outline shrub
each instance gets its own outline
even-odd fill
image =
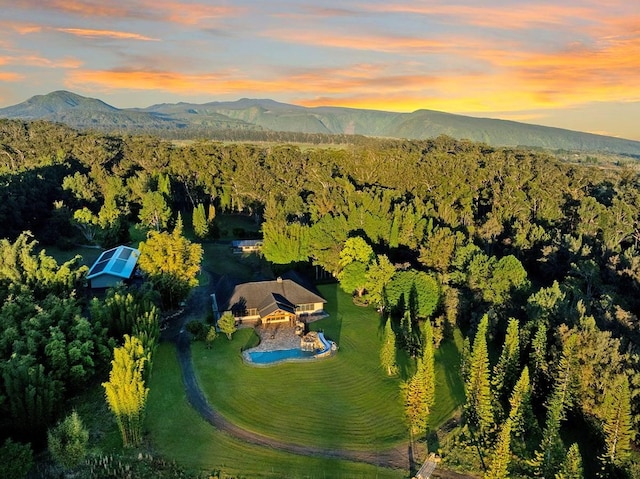
[[[66,469],[70,469],[75,467],[80,464],[87,454],[87,448],[89,436],[89,432],[84,426],[77,412],[74,411],[55,427],[49,430],[48,435],[48,448],[54,460]]]
[[[195,320],[187,323],[186,327],[187,331],[193,335],[194,339],[199,341],[201,340],[205,340],[209,331],[207,325],[200,321]]]

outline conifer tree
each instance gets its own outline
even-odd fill
[[[532,463],[536,469],[538,475],[542,477],[553,477],[558,470],[565,456],[565,449],[560,434],[561,419],[564,419],[564,408],[561,394],[556,390],[552,395],[548,402],[546,420],[542,435],[542,440],[539,449],[535,452],[535,457]]]
[[[469,366],[469,379],[466,384],[466,391],[467,401],[465,405],[465,414],[466,420],[472,430],[484,441],[494,423],[489,375],[489,364],[486,337],[488,325],[488,316],[485,314],[480,322],[474,341]]]
[[[417,361],[417,368],[415,374],[407,381],[403,383],[401,387],[405,406],[405,412],[412,435],[424,434],[427,430],[428,420],[430,409],[427,400],[425,381],[426,383],[425,369],[421,356]]]
[[[525,366],[514,388],[511,396],[509,400],[510,406],[509,418],[512,422],[512,431],[516,437],[523,434],[525,430],[537,424],[533,413],[531,403],[531,389],[529,377],[529,368]]]
[[[202,238],[206,237],[209,231],[209,224],[205,215],[205,211],[203,203],[199,203],[193,210],[192,223],[194,232],[198,238]]]
[[[516,381],[519,364],[520,355],[519,334],[519,325],[518,320],[511,318],[509,321],[506,335],[501,355],[496,365],[493,370],[492,385],[497,397],[503,396],[505,392],[511,391]]]
[[[491,463],[483,478],[486,479],[504,479],[508,477],[508,469],[511,459],[511,451],[510,446],[512,423],[511,418],[508,418],[500,431]]]
[[[541,386],[544,380],[548,370],[547,351],[547,328],[545,324],[541,322],[539,325],[531,344],[531,349],[529,358],[532,392],[537,396],[541,394]]]
[[[424,341],[422,357],[425,379],[425,393],[427,406],[430,411],[435,402],[435,366],[434,343],[432,326],[430,320],[426,320],[424,323]]]
[[[565,456],[566,451],[560,435],[561,421],[565,419],[566,410],[570,408],[573,404],[577,387],[576,372],[576,350],[578,337],[575,333],[569,335],[565,340],[552,395],[548,400],[546,420],[541,443],[533,461],[538,470],[538,473],[544,477],[552,477],[559,469]]]
[[[631,443],[635,435],[632,418],[630,400],[629,379],[625,376],[618,380],[616,384],[605,394],[603,409],[603,417],[604,415],[603,427],[605,438],[606,452],[604,456],[605,460],[610,463],[617,466],[624,462],[629,456]]]
[[[115,416],[122,438],[124,447],[133,447],[140,444],[142,437],[142,429],[145,406],[149,390],[145,385],[144,378],[144,371],[147,355],[140,340],[134,336],[124,335],[124,346],[114,348],[114,356],[108,382],[102,384],[105,389],[107,404]]]
[[[380,352],[380,361],[388,376],[391,376],[397,373],[398,368],[396,362],[396,343],[395,334],[392,329],[390,318],[386,323],[384,328],[382,344]]]
[[[566,457],[561,467],[559,472],[555,475],[555,479],[584,479],[581,455],[577,444],[573,442],[568,451]]]

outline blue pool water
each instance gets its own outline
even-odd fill
[[[258,364],[266,364],[273,363],[289,359],[305,359],[313,357],[315,353],[313,352],[305,352],[298,348],[295,349],[283,350],[248,352],[251,362]]]

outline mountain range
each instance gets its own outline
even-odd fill
[[[311,108],[282,103],[267,99],[242,99],[235,101],[198,104],[186,103],[162,103],[143,108],[118,109],[98,99],[85,97],[66,91],[56,91],[45,95],[38,95],[16,105],[0,109],[0,118],[31,120],[45,120],[63,123],[80,130],[89,129],[117,133],[150,133],[163,136],[180,132],[182,137],[203,138],[208,133],[231,130],[296,132],[305,134],[352,135],[413,139],[425,139],[444,134],[456,138],[483,142],[493,146],[523,146],[576,151],[597,151],[640,156],[640,142],[606,136],[504,120],[472,117],[422,109],[409,113],[404,113],[337,107],[319,107]]]

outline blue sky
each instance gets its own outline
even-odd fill
[[[161,102],[234,100],[242,97],[265,98],[308,106],[333,105],[396,111],[412,111],[423,108],[477,116],[502,118],[605,134],[640,140],[640,6],[626,0],[549,2],[501,1],[322,1],[205,1],[146,0],[109,2],[98,0],[2,0],[0,51],[0,107],[19,103],[34,95],[64,89],[103,100],[117,107],[142,107]]]

